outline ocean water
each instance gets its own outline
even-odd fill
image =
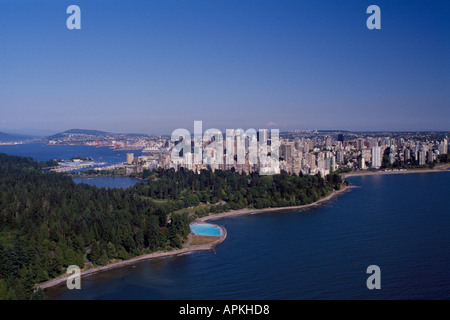
[[[322,206],[310,210],[267,213],[220,219],[213,222],[225,226],[228,232],[227,240],[216,248],[215,252],[195,252],[190,254],[145,261],[134,265],[82,278],[82,289],[70,291],[64,285],[45,291],[50,299],[307,299],[450,299],[450,214],[449,209],[450,172],[354,177],[348,179],[355,188]],[[365,284],[369,276],[366,272],[369,265],[378,265],[381,271],[381,290],[369,290]]]
[[[49,145],[42,143],[30,143],[19,145],[4,145],[0,146],[0,153],[19,156],[30,157],[37,161],[45,161],[53,159],[57,159],[69,160],[73,157],[80,155],[86,158],[92,157],[97,163],[106,163],[102,165],[95,164],[94,167],[103,167],[126,162],[126,154],[130,152],[134,153],[136,157],[141,155],[141,150],[135,150],[131,151],[123,150],[114,150],[108,147],[101,147],[77,145]],[[128,188],[142,181],[140,180],[128,177],[95,177],[91,178],[81,177],[76,177],[73,179],[75,183],[85,183],[90,185],[94,185],[98,187],[117,188]]]
[[[30,144],[16,145],[0,145],[0,153],[4,153],[10,155],[14,155],[30,157],[38,161],[45,161],[53,159],[59,160],[57,159],[69,160],[73,157],[80,155],[86,158],[92,157],[97,163],[105,162],[107,166],[126,162],[126,154],[131,151],[136,157],[142,155],[140,150],[129,151],[125,150],[114,150],[108,147],[101,147],[78,145],[48,145],[44,143],[28,143]]]

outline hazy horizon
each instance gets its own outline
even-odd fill
[[[130,134],[155,135],[170,136],[172,132],[159,132],[154,133],[138,132],[124,132],[118,131],[98,130],[94,128],[73,128],[65,130],[59,131],[51,130],[29,129],[14,130],[10,130],[0,131],[2,133],[13,135],[33,136],[39,138],[46,138],[56,134],[62,133],[67,131],[76,129],[81,130],[90,130],[103,131],[108,133],[117,134]],[[295,130],[306,130],[322,132],[331,132],[366,133],[425,133],[429,132],[444,133],[450,133],[450,130],[395,130],[353,130],[331,129],[304,129],[298,128],[296,129],[280,130],[280,133],[284,133]],[[227,129],[245,129],[243,128],[227,128],[225,129],[220,129],[224,135]],[[189,130],[194,135],[193,127],[186,126],[185,129]],[[265,126],[265,128],[252,128],[257,130],[262,129],[272,129]],[[204,131],[210,128],[203,128],[203,132]]]

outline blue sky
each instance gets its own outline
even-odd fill
[[[324,1],[319,0],[73,0],[0,0],[0,131],[28,128],[62,131],[72,128],[85,128],[121,132],[168,133],[177,128],[193,129],[193,120],[202,120],[204,129],[215,127],[223,130],[227,128],[330,129],[359,130],[450,130],[450,6],[449,1],[371,0]],[[82,30],[68,30],[66,26],[66,8],[73,3],[81,7]],[[368,30],[366,8],[374,3],[381,8],[381,30]]]

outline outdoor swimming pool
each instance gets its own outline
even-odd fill
[[[194,224],[189,226],[191,227],[190,228],[193,233],[197,235],[212,236],[220,236],[221,234],[221,229],[211,224]]]

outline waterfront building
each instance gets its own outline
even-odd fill
[[[448,154],[448,141],[449,140],[445,139],[439,144],[438,149],[439,153],[442,154]]]
[[[316,158],[315,154],[309,153],[307,153],[306,156],[306,162],[307,166],[311,169],[315,169],[316,167]]]
[[[134,158],[134,154],[132,153],[127,153],[126,156],[126,161],[128,165],[131,165],[133,162]]]
[[[404,161],[407,162],[411,159],[411,154],[409,149],[407,147],[404,151]]]
[[[419,165],[425,165],[426,153],[425,151],[419,151],[418,154],[418,159]]]
[[[358,160],[358,167],[363,170],[367,169],[366,168],[365,160],[364,157],[360,157]]]
[[[342,164],[344,163],[344,159],[345,151],[337,151],[336,155],[336,159],[337,163]]]
[[[361,152],[361,156],[366,160],[364,161],[369,161],[367,162],[372,163],[372,150],[370,149],[363,149]]]
[[[382,159],[381,155],[382,149],[381,147],[376,146],[372,148],[372,168],[376,168],[376,169],[380,168],[382,163]]]
[[[337,169],[338,167],[336,163],[336,159],[333,155],[330,159],[330,166],[332,171],[338,170]]]
[[[434,153],[432,151],[428,151],[427,154],[427,163],[432,163],[434,160]]]

